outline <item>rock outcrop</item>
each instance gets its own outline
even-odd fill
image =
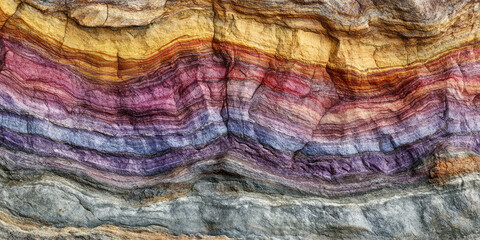
[[[225,239],[230,238],[265,239],[480,239],[480,1],[412,0],[209,0],[138,0],[0,0],[0,239]]]

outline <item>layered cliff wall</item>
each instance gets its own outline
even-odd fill
[[[476,1],[297,0],[257,1],[221,0],[206,1],[160,0],[1,0],[0,9],[0,238],[79,239],[213,239],[236,238],[260,239],[472,239],[480,237],[480,192],[479,188],[480,150],[480,3]]]

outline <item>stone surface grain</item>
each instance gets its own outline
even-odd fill
[[[400,0],[396,1],[302,0],[138,0],[0,0],[0,239],[404,239],[480,239],[480,2],[475,0]]]

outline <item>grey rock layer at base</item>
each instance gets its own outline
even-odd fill
[[[62,178],[44,178],[24,184],[18,182],[2,184],[0,192],[0,211],[20,219],[58,227],[74,226],[93,227],[105,224],[116,225],[132,228],[149,228],[172,234],[203,235],[225,235],[229,237],[247,239],[448,239],[480,239],[480,177],[476,175],[469,175],[451,182],[445,186],[437,187],[427,183],[386,193],[369,193],[362,196],[333,199],[308,196],[294,196],[245,192],[241,193],[218,191],[218,182],[199,182],[194,190],[180,197],[143,205],[133,204],[118,196],[93,189],[87,190],[74,181]],[[15,232],[8,231],[6,226],[0,226],[0,239],[14,236]],[[17,238],[28,238],[24,233]]]

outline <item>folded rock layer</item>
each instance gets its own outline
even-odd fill
[[[331,0],[323,1],[151,0],[132,1],[116,0],[69,1],[3,0],[0,4],[0,170],[0,236],[4,238],[112,239],[193,238],[310,239],[475,238],[479,236],[480,103],[480,3],[476,1],[345,1]]]

